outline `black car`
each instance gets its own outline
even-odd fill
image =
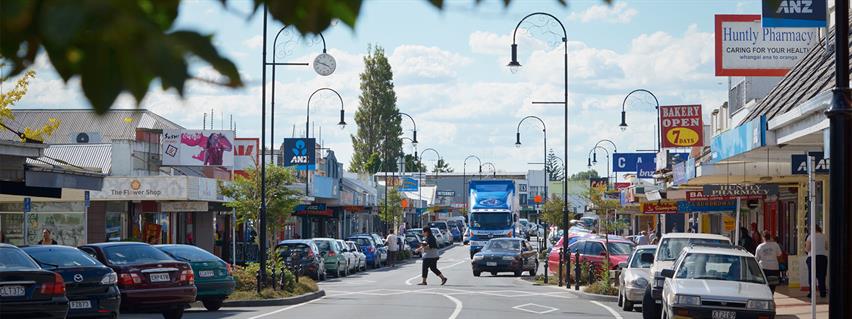
[[[477,253],[473,256],[472,264],[473,274],[478,277],[483,272],[490,272],[494,277],[500,272],[512,272],[516,276],[520,276],[525,271],[529,271],[531,276],[535,276],[539,265],[537,253],[525,239],[517,238],[499,238],[489,240],[481,251]]]
[[[66,296],[65,283],[61,275],[41,268],[32,258],[19,248],[12,245],[0,243],[0,317],[5,318],[65,318],[69,309],[68,299]]]
[[[117,317],[120,304],[120,293],[117,286],[117,276],[115,272],[84,252],[74,247],[54,245],[40,245],[21,248],[28,254],[44,269],[52,271],[61,275],[65,283],[66,295],[69,300],[69,308],[68,317]]]
[[[276,247],[283,260],[288,267],[301,267],[302,273],[307,275],[318,281],[326,279],[326,274],[325,265],[323,257],[319,255],[319,250],[315,243],[311,240],[285,240],[278,243]]]

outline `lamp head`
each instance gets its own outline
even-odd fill
[[[512,43],[511,48],[511,60],[507,65],[512,73],[517,73],[521,65],[517,60],[517,44]]]
[[[413,134],[412,144],[415,146],[418,144],[417,137],[417,131],[415,130],[414,129]]]
[[[596,156],[596,152],[593,152],[592,162],[593,164],[597,164]]]
[[[520,134],[518,131],[516,134],[516,141],[515,146],[516,148],[520,148],[522,144],[521,145],[520,138]]]
[[[621,114],[621,123],[619,126],[620,130],[625,132],[628,126],[626,122],[626,115],[625,111],[622,111]]]
[[[338,125],[341,130],[345,128],[347,124],[345,121],[345,112],[342,108],[340,111],[340,120],[338,124]]]
[[[592,167],[592,163],[590,158],[587,158],[588,162],[587,164],[587,168],[591,168]]]

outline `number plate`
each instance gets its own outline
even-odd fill
[[[0,286],[0,296],[5,297],[15,297],[24,296],[25,294],[25,290],[23,286]]]
[[[150,281],[153,282],[166,282],[170,281],[170,278],[168,273],[152,273],[154,274],[150,274]]]
[[[214,275],[214,271],[210,270],[202,270],[204,271],[199,271],[199,277],[213,277]]]
[[[735,319],[736,317],[736,312],[732,311],[717,310],[713,310],[712,313],[712,319]]]
[[[492,266],[490,267],[497,266],[497,262],[486,262],[486,266]]]
[[[92,305],[90,300],[80,300],[76,301],[69,301],[69,305],[70,309],[87,309],[92,308]]]

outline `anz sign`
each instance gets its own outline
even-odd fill
[[[315,140],[314,138],[285,138],[282,150],[284,158],[284,166],[293,167],[297,170],[315,170],[316,159]]]
[[[774,28],[778,27],[789,28],[813,28],[826,27],[827,6],[825,0],[762,0],[762,26],[765,28]]]

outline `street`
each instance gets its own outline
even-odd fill
[[[224,308],[215,312],[208,312],[201,308],[193,308],[185,313],[184,318],[243,318],[247,319],[274,318],[403,318],[411,319],[424,318],[494,318],[641,318],[640,312],[626,313],[617,308],[615,302],[599,302],[580,298],[555,286],[534,286],[529,282],[506,273],[493,278],[489,273],[477,278],[472,276],[467,246],[454,245],[444,251],[439,262],[439,268],[449,280],[445,286],[440,286],[440,280],[430,272],[428,286],[418,286],[420,279],[420,260],[416,259],[396,268],[385,268],[352,275],[346,278],[328,280],[319,284],[326,292],[326,297],[302,304],[280,307],[240,308]],[[161,318],[160,314],[126,314],[120,318]]]

